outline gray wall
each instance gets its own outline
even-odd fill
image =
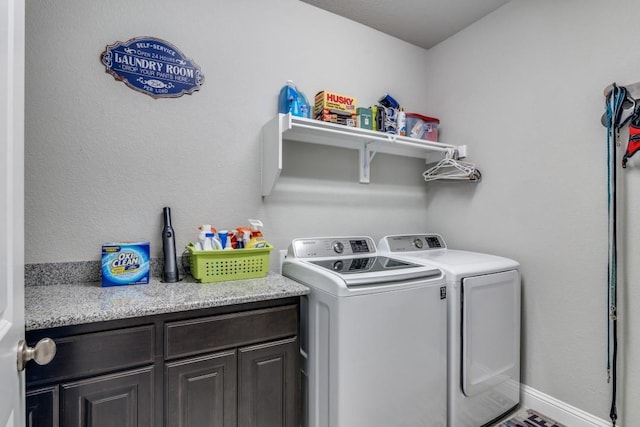
[[[640,81],[640,56],[638,52],[640,3],[632,0],[616,2],[616,10],[611,10],[609,1],[522,1],[512,1],[498,11],[429,51],[427,72],[429,109],[435,109],[447,125],[447,135],[451,140],[468,142],[473,159],[481,165],[484,181],[474,190],[461,195],[441,186],[430,196],[429,228],[441,230],[450,243],[475,250],[509,255],[523,263],[523,377],[526,384],[602,418],[608,418],[610,392],[606,382],[607,242],[606,129],[599,124],[604,108],[603,89],[614,80],[622,84]],[[640,299],[637,283],[640,278],[638,216],[640,189],[640,156],[623,173],[623,257],[627,261],[621,276],[621,397],[619,401],[623,425],[631,425],[640,415],[640,373],[636,364],[640,350],[637,307]],[[605,22],[615,12],[615,30]]]
[[[356,151],[301,146],[286,150],[284,177],[269,200],[261,200],[261,129],[277,112],[277,93],[287,79],[293,79],[309,98],[324,89],[358,97],[359,104],[369,106],[387,91],[413,111],[425,111],[426,51],[295,0],[248,1],[190,0],[186,2],[118,0],[107,2],[27,0],[26,109],[26,263],[98,260],[102,242],[129,240],[150,240],[154,257],[163,253],[160,239],[162,206],[172,206],[178,248],[196,238],[198,224],[210,223],[221,229],[247,225],[247,218],[260,218],[265,224],[265,238],[283,250],[293,238],[313,234],[378,233],[425,226],[426,193],[420,175],[425,163],[415,159],[375,158],[371,186],[359,185]],[[206,79],[201,91],[176,99],[155,99],[130,89],[107,74],[99,58],[106,45],[138,36],[153,36],[169,41],[200,65]]]
[[[640,57],[637,53],[639,4],[632,0],[618,1],[615,29],[602,19],[611,14],[606,1],[515,1],[428,52],[294,0],[242,1],[137,1],[27,0],[26,111],[26,263],[97,260],[101,243],[113,240],[151,240],[153,256],[160,256],[161,208],[172,206],[179,247],[195,237],[196,225],[210,222],[222,228],[245,224],[247,218],[262,218],[267,239],[281,249],[295,236],[367,233],[377,239],[385,234],[429,230],[441,232],[451,245],[509,256],[522,262],[524,283],[523,378],[527,385],[606,419],[609,394],[605,373],[606,253],[606,132],[598,123],[604,104],[601,90],[614,80],[624,83],[640,80]],[[470,157],[480,165],[485,180],[479,185],[424,185],[421,181],[422,161],[382,156],[374,158],[371,185],[357,184],[356,153],[344,150],[289,144],[285,153],[285,168],[273,194],[264,201],[260,195],[260,134],[262,125],[275,115],[277,92],[286,79],[294,79],[309,97],[322,88],[356,96],[362,105],[371,105],[383,92],[390,92],[409,109],[442,118],[444,142],[468,145]],[[98,57],[107,44],[145,34],[172,42],[202,67],[207,80],[200,92],[177,99],[154,99],[129,89],[105,73]],[[630,261],[624,267],[622,415],[624,419],[638,419],[640,371],[631,363],[640,350],[632,308],[640,297],[632,285],[640,272]],[[625,170],[625,254],[639,253],[634,236],[640,236],[633,214],[640,202],[638,168]]]

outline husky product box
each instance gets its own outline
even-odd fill
[[[122,243],[106,243],[102,245],[101,283],[103,287],[137,284],[149,284],[150,248],[149,242],[124,242]]]
[[[406,113],[406,133],[408,137],[437,142],[438,140],[438,131],[439,119],[421,115],[414,113]]]
[[[355,127],[357,102],[356,98],[326,91],[320,91],[315,95],[314,106],[314,118],[320,120],[346,124],[341,122],[352,121]]]
[[[315,117],[315,119],[323,121],[328,122],[339,124],[352,127],[356,127],[357,123],[356,115],[336,113],[325,112],[320,115]]]

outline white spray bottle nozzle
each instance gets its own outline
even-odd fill
[[[259,230],[259,227],[263,227],[263,223],[259,220],[255,219],[250,219],[248,220],[251,228],[257,230]]]

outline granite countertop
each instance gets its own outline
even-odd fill
[[[166,313],[237,304],[304,295],[310,292],[308,288],[292,280],[275,273],[270,273],[263,278],[212,283],[197,283],[190,277],[178,283],[164,283],[152,278],[150,284],[120,286],[103,288],[99,282],[92,282],[25,287],[25,313],[26,331],[33,330]]]

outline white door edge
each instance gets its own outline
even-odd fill
[[[17,351],[18,341],[24,338],[24,102],[25,0],[7,0],[0,2],[0,97],[0,177],[0,385],[0,426],[21,427],[25,426],[25,401],[24,372],[17,372]]]

